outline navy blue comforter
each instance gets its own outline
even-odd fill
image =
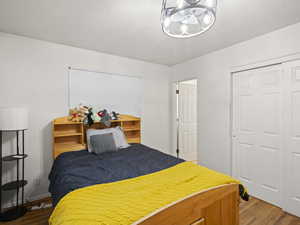
[[[110,152],[97,155],[89,152],[85,150],[63,153],[55,160],[49,177],[50,183],[49,190],[52,195],[53,203],[55,206],[61,198],[70,192],[76,189],[92,185],[117,181],[144,175],[162,170],[173,166],[184,161],[156,150],[140,144],[136,144],[124,149],[120,150],[117,152]]]

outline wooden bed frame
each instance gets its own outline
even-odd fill
[[[149,215],[134,223],[134,225],[239,225],[239,204],[240,200],[238,184],[228,184],[209,189],[195,194],[173,203]],[[85,147],[85,129],[82,123],[74,123],[67,120],[67,116],[53,120],[53,137],[54,141],[53,156],[55,159],[60,153],[84,149],[81,147]],[[126,115],[122,115],[120,120],[112,122],[113,126],[117,124],[126,128],[131,134],[126,138],[136,142],[140,142],[140,119],[138,118]],[[105,128],[96,124],[97,125],[93,128],[102,129]],[[79,143],[74,143],[75,140]],[[126,126],[131,125],[132,127]],[[137,137],[132,136],[133,134]]]
[[[177,202],[142,219],[142,220],[133,224],[146,225],[239,225],[239,204],[240,200],[238,184],[230,184],[221,186],[201,192]]]

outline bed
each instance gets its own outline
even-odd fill
[[[109,225],[131,224],[152,225],[239,225],[239,206],[240,196],[247,200],[248,196],[239,182],[227,176],[161,152],[141,144],[133,144],[127,148],[116,152],[109,152],[97,155],[86,150],[61,152],[55,160],[49,177],[50,183],[49,190],[51,194],[55,208],[49,222],[52,225],[94,225],[98,224]]]
[[[163,153],[156,150],[140,144],[132,144],[129,148],[116,152],[110,152],[98,155],[89,153],[87,150],[68,152],[62,154],[55,160],[49,177],[50,183],[49,190],[52,195],[54,205],[56,205],[61,198],[68,193],[74,190],[92,185],[113,182],[136,177],[159,171],[173,166],[184,161]]]

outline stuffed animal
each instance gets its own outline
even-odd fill
[[[68,119],[73,122],[82,122],[84,118],[77,108],[74,108],[69,110],[69,115]]]
[[[85,106],[84,106],[80,104],[78,107],[73,108],[69,110],[69,115],[68,119],[73,122],[83,122],[85,126],[90,126],[95,122],[100,122],[104,124],[105,126],[110,127],[112,118],[114,120],[118,119],[118,114],[114,112],[110,113],[105,109],[98,112],[91,107]]]
[[[75,108],[69,110],[69,115],[68,119],[73,122],[83,122],[89,111],[87,110],[90,109],[86,106],[84,106],[80,105],[79,107],[75,107]]]
[[[118,120],[118,116],[119,114],[114,111],[112,111],[111,115],[111,119],[114,120]]]
[[[90,108],[89,107],[88,112],[83,122],[85,124],[83,125],[90,126],[94,123],[93,117],[92,119],[93,114],[93,110],[94,109]]]
[[[94,122],[100,122],[101,118],[98,114],[97,110],[92,110],[92,114],[93,112],[92,117],[92,118]]]
[[[101,120],[100,120],[105,126],[110,127],[111,123],[111,118],[107,110],[105,109],[103,110],[98,112],[99,117],[100,115]]]

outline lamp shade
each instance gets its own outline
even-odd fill
[[[25,108],[20,108],[16,107],[12,108],[5,107],[1,108],[0,106],[0,130],[5,131],[19,130],[23,130],[28,129],[28,110]]]

